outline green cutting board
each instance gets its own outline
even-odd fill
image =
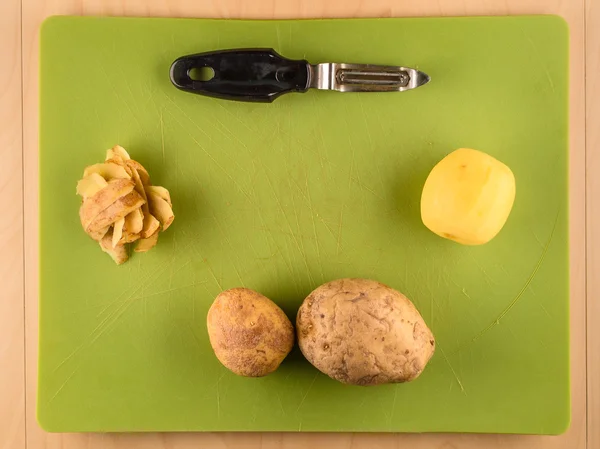
[[[546,17],[273,21],[242,21],[55,17],[45,22],[41,34],[40,241],[40,340],[38,420],[48,431],[162,431],[211,430],[562,433],[569,425],[567,129],[568,28],[560,18]],[[219,291],[238,286],[253,288],[276,301],[292,319],[305,296],[323,282],[342,277],[374,278],[411,297],[437,338],[437,351],[420,378],[409,384],[363,388],[343,385],[318,372],[295,349],[276,373],[261,379],[238,378],[220,365],[210,349],[205,323],[207,310]],[[422,69],[433,78],[428,86],[404,93],[357,94],[317,91],[283,96],[271,105],[229,102],[183,93],[170,85],[169,64],[183,54],[238,47],[272,47],[289,58],[305,58],[313,62],[348,62],[405,65]],[[135,256],[119,267],[81,230],[75,186],[85,166],[101,161],[107,148],[119,143],[147,167],[155,183],[171,189],[176,220],[150,253]],[[435,163],[458,146],[483,150],[512,167],[518,184],[515,206],[505,227],[491,243],[480,247],[466,247],[437,237],[420,223],[419,199],[426,176]]]

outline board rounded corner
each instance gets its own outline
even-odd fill
[[[61,22],[65,20],[65,16],[59,15],[50,15],[43,20],[40,25],[40,35],[42,39],[49,31],[52,27],[56,26],[57,22]]]

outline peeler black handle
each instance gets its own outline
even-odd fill
[[[222,51],[202,53],[180,57],[171,64],[170,75],[172,83],[178,88],[184,91],[223,99],[254,102],[271,102],[281,95],[290,92],[304,92],[309,88],[310,74],[310,64],[305,60],[291,60],[283,57],[272,49],[236,49]]]

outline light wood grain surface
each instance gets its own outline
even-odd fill
[[[0,42],[0,112],[0,208],[3,218],[0,222],[0,276],[0,424],[0,448],[24,447],[25,443],[24,334],[23,257],[23,231],[22,194],[23,190],[22,149],[21,66],[21,27],[20,2],[12,1],[0,3],[0,27],[2,34]]]
[[[599,299],[600,293],[600,107],[600,1],[589,1],[586,5],[586,86],[586,180],[587,256],[587,407],[588,448],[600,448],[600,303]]]
[[[285,449],[310,447],[340,449],[367,447],[380,448],[551,448],[600,449],[600,304],[597,299],[600,292],[600,83],[600,0],[432,0],[413,2],[398,0],[253,0],[214,0],[210,1],[178,0],[1,0],[0,5],[0,162],[0,318],[0,449],[117,448],[182,449],[192,447]],[[140,434],[136,435],[66,434],[45,434],[35,421],[35,400],[37,369],[37,219],[38,40],[39,25],[47,15],[60,14],[243,18],[374,17],[532,14],[559,14],[568,21],[571,32],[570,144],[571,148],[571,323],[572,425],[568,432],[558,437],[503,435],[283,434]]]

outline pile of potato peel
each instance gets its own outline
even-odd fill
[[[169,191],[164,187],[152,185],[147,171],[140,163],[132,159],[124,148],[118,145],[107,151],[105,162],[89,166],[84,171],[83,178],[77,183],[77,194],[83,198],[79,213],[81,223],[86,233],[101,245],[102,250],[110,255],[117,264],[121,264],[129,259],[126,244],[137,242],[135,252],[146,252],[157,244],[159,231],[164,231],[172,224],[174,217]]]

